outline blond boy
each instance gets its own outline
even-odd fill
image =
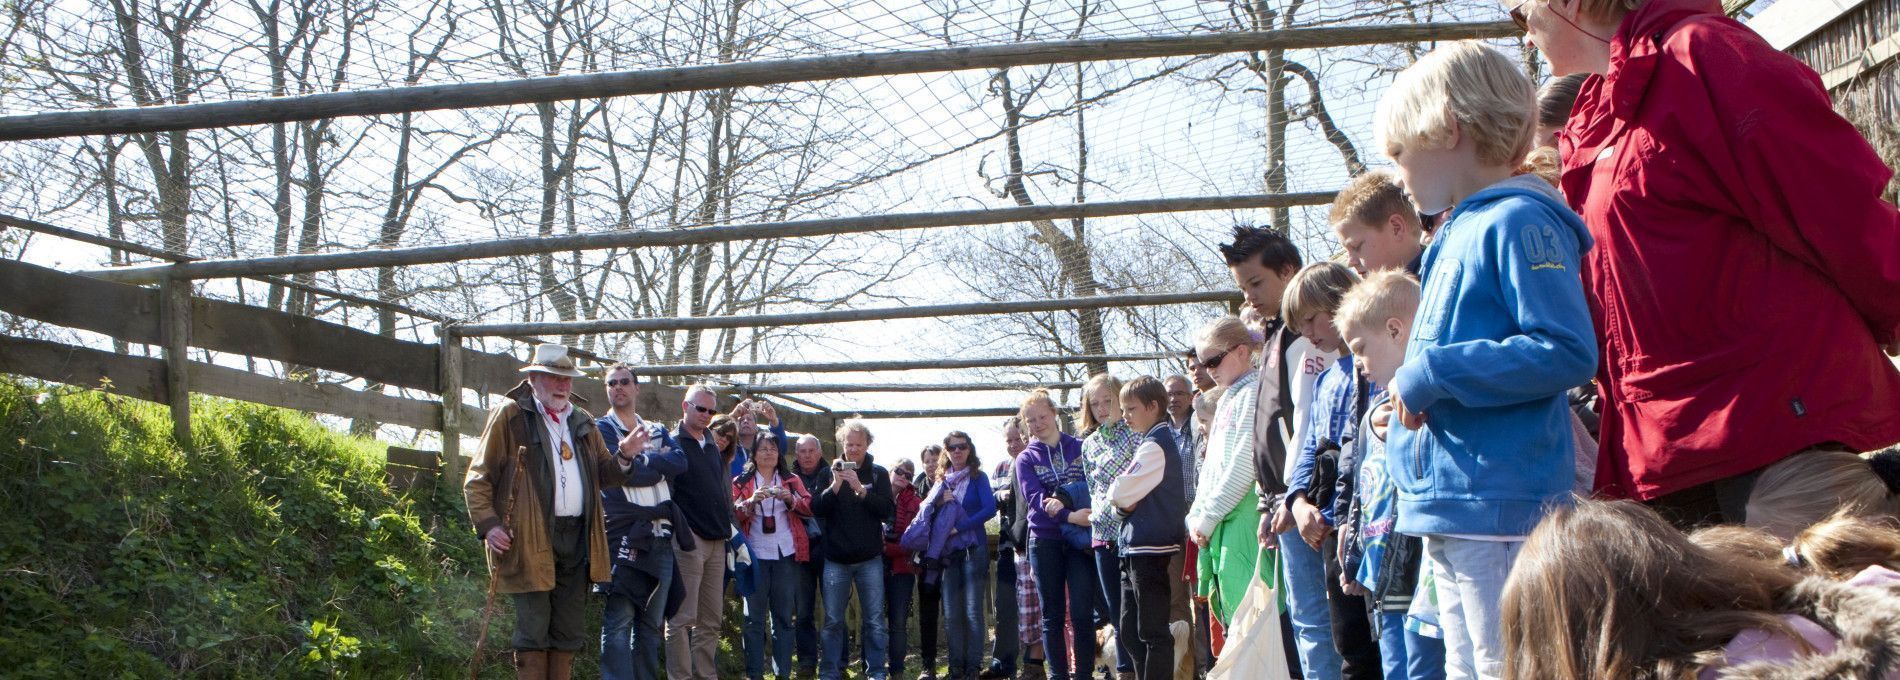
[[[1596,368],[1597,346],[1577,272],[1591,236],[1551,186],[1534,176],[1512,176],[1532,141],[1535,90],[1513,59],[1478,43],[1465,42],[1440,47],[1403,72],[1383,99],[1375,119],[1375,133],[1419,213],[1436,214],[1457,206],[1421,258],[1422,293],[1404,359],[1387,386],[1399,425],[1388,433],[1398,494],[1396,532],[1424,537],[1426,557],[1436,583],[1448,678],[1498,677],[1502,669],[1498,614],[1502,587],[1523,540],[1551,504],[1568,499],[1573,484],[1574,450],[1565,391],[1588,380]]]

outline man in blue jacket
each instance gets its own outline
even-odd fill
[[[656,680],[659,676],[659,649],[663,641],[664,610],[674,565],[674,546],[668,543],[677,537],[682,549],[692,549],[690,532],[674,530],[685,524],[671,498],[671,480],[687,469],[686,457],[662,424],[645,421],[634,410],[640,390],[631,366],[615,363],[606,371],[607,396],[612,411],[595,422],[610,450],[617,455],[622,441],[639,448],[624,486],[604,488],[602,494],[613,579],[607,587],[603,623],[600,668],[603,679]]]

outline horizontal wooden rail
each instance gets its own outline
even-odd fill
[[[470,324],[451,327],[449,332],[462,336],[527,335],[567,335],[770,327],[958,316],[1009,314],[1159,305],[1239,302],[1240,293],[1228,291],[1205,291],[1189,293],[1133,294],[1036,300],[925,305],[774,314],[593,320],[589,321],[486,324]]]
[[[92,270],[82,274],[121,283],[151,284],[166,278],[204,279],[444,263],[561,252],[679,246],[783,238],[814,237],[919,229],[1180,212],[1282,208],[1330,204],[1337,192],[1190,197],[860,216],[754,223],[685,229],[655,229],[509,238],[452,244],[193,261],[173,264],[151,264]]]
[[[1063,355],[961,359],[877,360],[846,362],[786,362],[763,364],[685,364],[640,366],[635,369],[638,375],[652,377],[688,377],[718,375],[804,373],[877,372],[921,370],[947,370],[977,368],[1026,367],[1105,362],[1125,362],[1163,360],[1176,357],[1176,352],[1094,355]]]
[[[1282,49],[1306,49],[1370,44],[1507,37],[1521,33],[1511,22],[1352,26],[1164,37],[1074,40],[870,53],[515,79],[495,81],[333,92],[262,99],[43,113],[0,117],[0,141],[211,128],[448,109],[487,107],[905,74]]]
[[[1084,383],[1076,382],[1056,382],[1048,383],[1026,382],[997,382],[993,383],[871,383],[749,384],[738,387],[742,391],[767,394],[847,393],[961,392],[976,391],[1025,391],[1041,388],[1055,390],[1078,389]]]

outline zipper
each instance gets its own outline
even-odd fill
[[[1423,433],[1421,432],[1419,437],[1414,440],[1412,455],[1415,473],[1415,480],[1421,481],[1425,479],[1425,468],[1423,464],[1423,459],[1420,451],[1422,447]]]

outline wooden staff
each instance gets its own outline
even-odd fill
[[[469,680],[477,680],[482,663],[485,644],[493,614],[498,587],[498,570],[491,568],[479,633],[470,666]],[[510,492],[505,502],[502,518],[502,528],[508,532],[511,525],[515,502],[519,489],[519,478],[526,446],[518,446],[510,476]],[[485,537],[483,537],[484,548],[488,549]]]

